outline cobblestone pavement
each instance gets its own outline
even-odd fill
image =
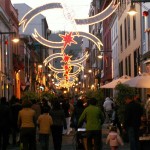
[[[76,150],[76,146],[75,142],[76,144],[75,136],[75,132],[71,132],[70,135],[64,135],[63,137],[62,150]],[[102,134],[103,146],[103,150],[110,150],[109,146],[105,144],[106,137],[108,133],[107,124],[104,124],[103,127]],[[120,146],[119,150],[129,150],[129,144],[127,143],[125,143],[124,146]],[[8,149],[9,150],[19,150],[19,147],[14,147],[10,145]],[[50,148],[48,149],[53,150],[54,150],[53,148],[52,139],[50,136]],[[40,147],[39,143],[37,141],[37,150],[41,150]]]

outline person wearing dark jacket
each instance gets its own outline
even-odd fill
[[[63,98],[62,107],[63,111],[64,110],[66,122],[67,124],[67,129],[63,129],[63,134],[65,134],[69,135],[71,130],[70,125],[70,119],[71,119],[69,111],[70,109],[69,99],[65,98],[64,100]]]
[[[78,121],[81,115],[84,110],[84,108],[82,100],[78,100],[76,106],[75,104],[74,110],[71,117],[71,124],[70,124],[73,129],[74,127],[76,131],[78,127],[77,128],[78,124]]]
[[[6,150],[8,145],[9,137],[10,130],[11,120],[10,110],[9,106],[8,106],[6,101],[6,97],[2,97],[0,100],[0,150],[3,149],[1,150]]]
[[[13,145],[14,145],[18,144],[16,143],[20,141],[16,141],[17,136],[19,132],[18,123],[18,116],[19,112],[22,108],[22,106],[19,102],[19,99],[17,98],[14,99],[14,104],[12,104],[11,108],[11,112],[12,116],[11,114],[12,118],[12,133],[13,141]]]
[[[138,150],[139,148],[139,130],[141,123],[141,117],[143,113],[143,109],[139,102],[134,101],[132,96],[128,95],[127,95],[125,99],[126,104],[125,111],[124,120],[124,124],[125,132],[126,130],[128,135],[130,146],[130,150]]]
[[[54,150],[61,150],[62,142],[62,138],[63,126],[66,130],[67,127],[65,118],[65,114],[63,109],[61,109],[60,102],[56,99],[55,98],[52,104],[52,111],[51,109],[50,114],[51,116],[53,121],[53,125],[51,127],[53,142],[54,146]]]

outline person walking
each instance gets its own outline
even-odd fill
[[[87,148],[88,150],[92,150],[93,145],[92,141],[94,141],[94,150],[101,150],[102,148],[102,134],[101,129],[102,131],[102,125],[104,121],[104,117],[102,112],[100,108],[97,105],[96,107],[97,101],[95,98],[90,98],[89,102],[89,106],[86,107],[81,115],[79,119],[78,126],[79,128],[80,126],[83,122],[84,121],[86,121],[86,126],[87,142]]]
[[[18,120],[18,125],[20,128],[20,140],[23,145],[23,150],[36,150],[36,125],[35,112],[31,107],[32,104],[30,100],[23,100],[22,105],[23,109],[19,111]]]
[[[33,99],[32,102],[32,106],[31,107],[35,112],[35,116],[36,120],[37,120],[41,113],[41,108],[39,103],[37,102],[40,100]]]
[[[105,102],[104,100],[103,106],[105,113],[106,117],[106,121],[107,123],[111,122],[112,113],[113,113],[114,104],[113,100],[112,100],[108,97],[106,97]]]
[[[74,128],[76,132],[76,144],[78,148],[83,147],[83,145],[86,145],[82,143],[84,143],[83,136],[84,135],[82,135],[77,131],[78,127],[78,122],[81,115],[84,110],[83,101],[80,99],[79,99],[74,107],[74,110],[71,117],[71,123],[70,124],[71,128]]]
[[[133,96],[129,94],[130,95],[126,95],[125,100],[126,104],[124,118],[124,132],[127,132],[129,140],[130,146],[130,150],[139,150],[139,130],[141,123],[141,117],[143,114],[143,109],[139,102],[137,102],[132,98],[134,98]]]
[[[6,150],[8,145],[9,137],[10,130],[11,124],[11,119],[10,110],[9,106],[8,106],[6,101],[6,97],[2,97],[0,100],[0,150]]]
[[[67,129],[63,129],[63,134],[69,135],[71,131],[70,124],[70,122],[71,116],[69,111],[70,109],[69,99],[68,98],[64,98],[62,104],[62,108],[64,111],[67,125]]]
[[[44,107],[43,110],[43,114],[41,114],[38,118],[37,122],[39,129],[39,140],[41,145],[41,149],[44,150],[48,150],[49,148],[49,134],[51,133],[50,128],[53,123],[52,118],[49,114],[49,109],[48,107]]]
[[[77,102],[74,108],[74,110],[71,117],[71,125],[70,123],[71,128],[73,128],[77,131],[78,126],[78,122],[81,115],[84,110],[84,108],[82,100],[78,99],[80,100],[77,100]]]
[[[112,116],[112,122],[113,126],[116,126],[119,130],[121,136],[122,134],[122,129],[121,125],[118,114],[119,114],[118,110],[119,106],[115,103],[115,105]]]
[[[106,144],[110,144],[109,145],[111,149],[112,150],[118,150],[119,145],[122,145],[123,147],[124,144],[121,137],[120,136],[117,131],[117,127],[116,126],[112,126],[110,129],[110,131],[106,139]]]
[[[63,109],[61,109],[60,103],[57,98],[55,98],[52,104],[52,110],[50,112],[51,117],[52,115],[53,125],[51,127],[53,142],[54,146],[54,150],[61,150],[62,142],[62,138],[63,126],[65,130],[67,127],[66,121],[65,118],[65,114]]]
[[[19,130],[17,122],[18,122],[18,116],[19,112],[22,108],[22,105],[20,103],[18,98],[14,98],[14,104],[12,104],[11,108],[10,106],[11,110],[12,124],[12,128],[11,126],[12,130],[12,134],[13,144],[14,146],[18,143],[20,142],[19,135],[20,137],[19,132]]]

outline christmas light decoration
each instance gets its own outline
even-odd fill
[[[72,33],[71,31],[68,35],[67,33],[64,35],[60,34],[60,35],[63,39],[63,44],[64,42],[63,46],[63,49],[65,49],[67,45],[71,46],[71,43],[77,44],[73,39]]]
[[[75,32],[76,30],[76,24],[75,19],[75,15],[73,11],[66,1],[64,0],[62,0],[61,4],[63,8],[63,12],[64,16],[72,25],[74,29]]]
[[[63,9],[65,18],[71,22],[75,30],[74,32],[67,33],[64,35],[60,34],[59,36],[63,39],[59,42],[50,41],[44,38],[40,35],[36,29],[34,29],[34,33],[32,34],[35,39],[36,40],[43,45],[53,48],[59,48],[61,49],[61,53],[56,53],[51,55],[47,57],[44,61],[45,66],[48,65],[48,66],[51,70],[55,72],[55,78],[59,79],[60,83],[60,87],[64,87],[68,88],[74,84],[76,77],[76,76],[80,71],[84,69],[82,63],[87,59],[89,55],[87,52],[79,59],[75,60],[71,60],[71,56],[70,56],[64,52],[67,46],[71,46],[71,44],[77,44],[75,40],[74,42],[74,37],[83,37],[87,38],[95,44],[100,51],[101,49],[102,43],[97,37],[92,34],[80,31],[76,31],[76,26],[79,25],[92,25],[98,23],[102,21],[108,17],[118,8],[119,4],[120,3],[115,4],[116,0],[112,0],[108,6],[107,8],[106,8],[101,12],[96,15],[86,18],[80,19],[76,19],[66,3],[63,0],[62,3],[49,3],[31,10],[22,18],[19,25],[23,25],[23,32],[24,32],[27,26],[33,18],[39,14],[43,11],[50,9]],[[51,62],[52,61],[57,58],[59,58],[60,57],[62,59],[61,64],[62,62],[62,67],[61,69],[57,68],[54,67]],[[59,74],[63,75],[60,79]],[[76,69],[72,71],[74,72],[71,72],[72,68]]]
[[[72,86],[72,84],[70,84],[70,79],[72,79],[76,78],[76,75],[84,68],[82,64],[88,57],[88,52],[86,52],[84,56],[79,59],[75,60],[71,60],[71,57],[73,56],[70,56],[64,52],[64,51],[68,44],[70,47],[71,43],[75,43],[76,45],[76,41],[73,40],[72,32],[68,33],[70,34],[61,35],[59,36],[63,38],[62,42],[64,43],[63,46],[61,53],[56,53],[51,55],[45,59],[43,63],[45,64],[45,67],[48,63],[48,67],[54,72],[55,72],[55,78],[56,78],[62,81],[63,80],[63,82],[60,82],[60,84],[63,84],[63,88],[65,86],[69,87],[67,86]],[[61,69],[55,68],[50,62],[54,59],[58,58],[59,57],[63,59],[59,62],[63,62],[65,64],[63,64]],[[72,73],[70,72],[72,67],[78,68]],[[63,75],[63,77],[61,78],[58,77],[58,73],[59,74],[62,73]],[[71,81],[71,83],[73,82],[75,81]],[[65,83],[64,81],[65,80]]]
[[[143,11],[143,16],[147,17],[148,15],[148,11]]]
[[[64,43],[62,41],[60,42],[54,42],[46,39],[41,36],[35,28],[34,33],[35,34],[32,34],[35,39],[36,40],[43,45],[44,45],[51,48],[62,48]],[[103,46],[102,42],[94,35],[93,34],[80,31],[79,30],[78,34],[75,32],[72,33],[72,36],[75,37],[84,37],[88,39],[94,43],[97,47],[100,51],[101,50],[101,46]]]
[[[112,14],[118,7],[120,3],[118,3],[115,5],[116,0],[112,0],[110,4],[109,4],[107,8],[106,8],[101,12],[96,15],[95,15],[91,17],[80,19],[76,19],[75,17],[75,21],[77,25],[88,25],[88,24],[90,25],[95,24],[104,20]],[[66,10],[66,7],[63,8],[64,4],[58,3],[49,3],[31,10],[26,14],[24,16],[21,20],[19,25],[22,25],[23,23],[23,30],[24,32],[29,22],[36,16],[42,12],[49,9],[62,9]]]
[[[62,53],[55,53],[51,55],[46,58],[43,62],[45,65],[45,66],[54,59],[57,58],[63,58],[64,56],[64,54]],[[84,55],[84,57],[83,55],[80,59],[74,60],[71,61],[70,64],[78,64],[83,62],[87,59],[89,55],[87,51]],[[50,63],[49,65],[51,65]],[[63,69],[62,68],[62,70],[63,70]]]
[[[73,86],[74,82],[70,81],[62,80],[61,79],[59,83],[60,87],[65,88],[69,88],[69,87]]]
[[[84,66],[83,68],[82,64],[88,57],[89,55],[86,51],[86,54],[82,57],[80,59],[69,61],[67,65],[71,68],[74,67],[78,68],[75,72],[67,74],[71,77],[73,77],[77,75],[80,71],[84,69]],[[62,67],[62,69],[55,68],[52,64],[53,63],[49,63],[50,62],[54,59],[60,57],[63,59],[64,55],[63,53],[56,53],[49,56],[49,57],[45,59],[43,63],[45,64],[45,66],[48,64],[48,67],[54,72],[56,73],[54,74],[63,73],[65,72],[65,68]]]

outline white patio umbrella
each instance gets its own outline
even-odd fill
[[[130,87],[143,88],[150,88],[150,74],[148,73],[143,73],[139,75],[133,78],[132,78],[129,80],[123,83],[124,84],[126,84],[130,86]]]
[[[123,75],[123,76],[110,82],[111,83],[108,83],[100,87],[101,88],[115,88],[117,84],[126,82],[127,81],[131,79],[131,77],[126,75]]]

